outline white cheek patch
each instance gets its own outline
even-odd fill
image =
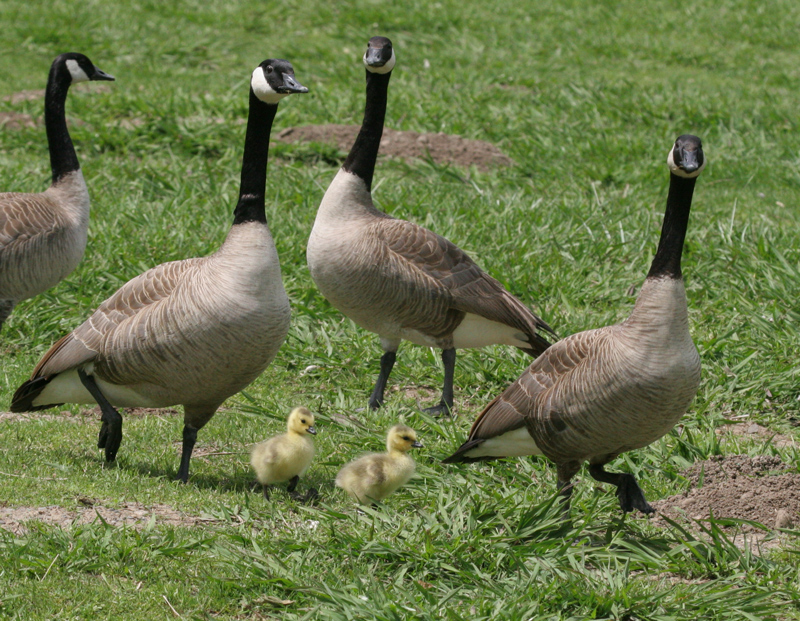
[[[394,50],[392,48],[392,56],[386,64],[381,67],[373,67],[366,64],[366,52],[364,58],[366,69],[372,73],[385,74],[390,72],[395,67],[396,61]]]
[[[667,160],[667,163],[671,172],[677,176],[685,178],[694,178],[700,175],[705,167],[706,163],[705,159],[700,167],[692,173],[688,173],[676,165],[674,161],[674,146],[670,149]]]
[[[72,79],[72,83],[84,82],[90,80],[88,76],[80,66],[76,60],[72,59],[68,59],[66,62],[66,66],[71,75]]]
[[[251,86],[258,99],[266,103],[274,104],[278,103],[281,99],[287,95],[278,93],[270,86],[265,76],[263,68],[259,66],[253,71],[251,81]]]

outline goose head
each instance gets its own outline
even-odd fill
[[[670,151],[668,157],[667,162],[671,172],[677,176],[687,178],[695,178],[700,175],[705,166],[705,162],[701,140],[696,136],[687,134],[678,137]]]
[[[417,435],[415,431],[406,425],[398,424],[390,429],[387,436],[387,450],[394,451],[406,452],[413,448],[422,448],[423,444],[417,439]]]
[[[80,53],[65,53],[56,58],[53,65],[59,73],[63,73],[68,76],[71,84],[88,81],[114,81],[115,79],[112,75],[108,74],[96,67],[88,57]]]
[[[303,86],[296,80],[292,64],[286,60],[276,59],[266,59],[252,72],[251,88],[258,99],[269,104],[276,104],[285,96],[298,93],[308,93],[308,88]]]
[[[363,60],[367,71],[372,73],[385,74],[391,72],[395,64],[396,60],[391,42],[388,38],[381,36],[375,36],[370,39]]]
[[[289,432],[301,435],[309,434],[316,435],[316,431],[314,427],[314,416],[306,407],[297,407],[292,410],[289,417],[287,427]]]

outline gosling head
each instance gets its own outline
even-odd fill
[[[308,93],[308,88],[303,86],[296,80],[292,64],[286,60],[276,59],[266,59],[252,72],[251,83],[251,88],[258,99],[268,104],[276,105],[285,96],[298,93]]]
[[[413,448],[422,448],[423,444],[417,439],[417,435],[415,431],[406,425],[398,424],[390,429],[387,436],[387,451],[397,451],[406,452]]]
[[[295,407],[290,414],[287,425],[288,431],[299,435],[306,435],[304,434],[316,435],[316,431],[314,427],[314,416],[306,407]]]
[[[382,36],[375,36],[370,39],[363,60],[367,71],[371,73],[385,74],[391,72],[395,65],[396,61],[391,41],[387,38]]]
[[[52,66],[52,70],[56,71],[58,75],[62,75],[68,79],[70,84],[88,81],[115,81],[114,77],[104,72],[95,66],[89,58],[82,54],[78,53],[65,53],[57,57],[54,61]]]
[[[669,153],[667,161],[669,167],[672,174],[685,178],[695,178],[700,175],[706,164],[704,157],[701,140],[696,136],[687,134],[678,137]]]

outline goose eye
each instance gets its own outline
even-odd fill
[[[268,65],[266,70],[268,74],[269,73],[272,73],[274,70],[273,66],[269,65]]]

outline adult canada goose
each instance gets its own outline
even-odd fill
[[[363,58],[366,69],[366,107],[361,129],[347,158],[322,199],[308,244],[307,258],[312,278],[330,303],[361,327],[379,335],[384,352],[380,365],[380,373],[369,401],[370,408],[376,409],[383,404],[385,387],[401,340],[441,349],[444,366],[444,384],[440,404],[427,410],[434,414],[449,413],[453,406],[453,379],[457,348],[481,347],[493,344],[513,345],[536,357],[550,345],[538,331],[553,331],[496,280],[482,271],[463,251],[446,239],[418,225],[392,217],[376,209],[371,198],[371,185],[385,119],[388,85],[396,59],[391,42],[387,37],[372,37]]]
[[[177,479],[187,482],[189,463],[198,430],[206,424],[223,401],[252,382],[271,363],[289,330],[290,306],[283,286],[277,252],[265,217],[265,186],[270,132],[280,99],[292,93],[305,93],[308,89],[298,84],[289,61],[269,59],[254,70],[250,84],[249,114],[242,165],[240,191],[231,229],[221,248],[210,256],[161,264],[129,281],[101,305],[86,322],[58,341],[44,356],[29,379],[15,393],[10,409],[15,412],[41,410],[61,403],[100,404],[102,425],[98,442],[109,462],[114,460],[122,438],[122,418],[113,406],[164,407],[179,404],[184,406],[183,450]]]
[[[345,490],[351,498],[362,504],[370,502],[381,501],[409,481],[415,472],[415,463],[407,453],[412,448],[420,448],[424,445],[418,441],[415,430],[399,423],[388,431],[386,444],[387,452],[368,454],[345,465],[339,472],[335,480],[335,485]]]
[[[444,463],[469,462],[502,457],[543,454],[556,463],[559,490],[568,499],[571,492],[570,481],[585,460],[589,462],[589,472],[594,479],[616,485],[621,508],[625,513],[635,508],[645,513],[653,513],[633,475],[606,472],[603,467],[621,453],[648,445],[670,431],[686,411],[698,389],[700,378],[700,360],[689,331],[687,303],[681,269],[681,257],[696,179],[706,165],[700,139],[691,135],[679,136],[669,153],[670,184],[659,246],[631,315],[622,323],[574,334],[558,342],[537,359],[518,379],[484,409],[473,424],[467,441]]]
[[[0,328],[17,303],[37,295],[54,286],[74,270],[83,256],[87,240],[90,199],[66,122],[65,103],[69,87],[78,82],[104,80],[113,81],[114,77],[98,69],[84,54],[66,53],[58,56],[52,63],[45,93],[45,124],[51,163],[52,179],[51,186],[43,193],[0,193]]]
[[[307,470],[314,456],[314,443],[311,436],[316,435],[313,415],[306,407],[296,407],[290,414],[287,424],[287,433],[276,436],[256,445],[251,452],[251,464],[256,474],[257,480],[262,486],[264,497],[269,500],[268,485],[289,481],[287,492],[294,493],[300,477]],[[309,495],[316,496],[316,490],[310,490]]]

